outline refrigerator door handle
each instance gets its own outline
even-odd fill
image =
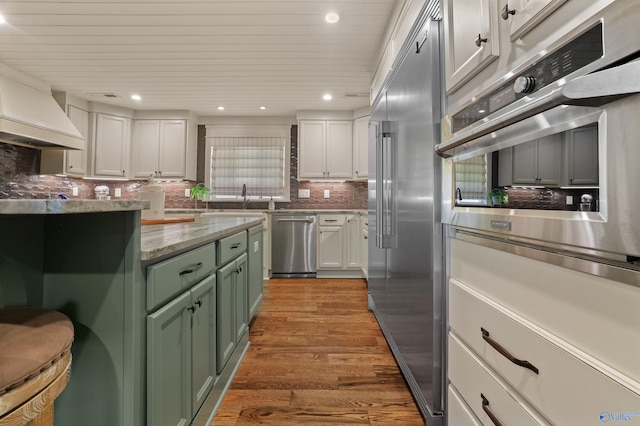
[[[380,176],[381,187],[380,188],[381,196],[376,198],[379,202],[377,212],[379,212],[379,219],[377,228],[378,232],[378,248],[394,248],[397,246],[396,225],[395,220],[396,216],[395,205],[394,176],[395,176],[394,165],[394,143],[392,129],[392,123],[386,121],[381,123],[381,127],[378,139],[379,143],[378,151],[379,169],[376,176]]]
[[[377,125],[376,134],[376,193],[376,231],[375,240],[377,248],[384,248],[382,234],[383,236],[383,202],[384,192],[383,159],[383,136],[381,123]]]

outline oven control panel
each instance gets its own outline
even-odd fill
[[[603,33],[602,22],[577,37],[572,41],[548,54],[522,72],[508,80],[495,90],[481,97],[465,108],[452,116],[452,134],[483,119],[487,116],[511,104],[524,97],[541,89],[599,59],[603,56]]]

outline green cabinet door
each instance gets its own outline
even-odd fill
[[[235,290],[234,286],[236,273],[236,263],[232,261],[217,271],[217,304],[216,319],[217,341],[217,372],[220,373],[231,356],[235,347],[236,341],[235,323],[234,319],[235,315]]]
[[[215,382],[216,376],[216,296],[215,275],[212,274],[190,290],[193,310],[191,321],[191,393],[192,413],[195,415],[204,401]]]
[[[249,229],[249,245],[248,249],[249,275],[248,293],[249,303],[249,321],[255,317],[258,307],[261,302],[263,294],[263,230],[262,225]]]
[[[235,292],[235,324],[236,336],[235,341],[238,342],[247,331],[248,327],[249,317],[248,292],[248,258],[246,253],[240,256],[235,262],[236,263]]]
[[[156,312],[147,317],[147,424],[157,426],[179,426],[188,425],[192,419],[191,402],[191,363],[189,351],[191,344],[191,334],[190,330],[191,316],[191,294],[187,291]]]

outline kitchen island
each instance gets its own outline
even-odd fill
[[[209,299],[190,301],[185,310],[195,316],[209,300],[204,332],[210,331],[209,342],[215,341],[217,328],[227,325],[217,323],[217,314],[223,307],[217,297],[216,277],[223,266],[233,263],[235,270],[239,261],[247,256],[247,241],[230,257],[220,257],[226,246],[220,246],[225,240],[242,243],[242,236],[262,223],[259,219],[226,217],[197,218],[193,223],[141,226],[141,210],[148,207],[148,201],[0,200],[0,224],[4,232],[0,245],[0,306],[28,305],[45,307],[63,312],[73,320],[75,329],[71,382],[56,401],[56,423],[67,425],[125,425],[170,424],[157,418],[177,414],[171,409],[179,410],[186,423],[205,424],[214,411],[248,344],[246,326],[227,352],[224,365],[216,365],[213,375],[196,393],[199,407],[178,386],[195,385],[196,371],[185,371],[196,366],[184,360],[187,365],[174,367],[170,375],[156,377],[150,365],[163,360],[146,349],[158,344],[150,336],[154,319],[170,304],[190,293],[204,281],[209,289]],[[203,257],[202,265],[194,264],[195,274],[179,262],[192,260],[193,252]],[[155,399],[167,405],[153,408],[150,402],[153,389],[162,389],[163,394]],[[148,276],[154,267],[161,291],[150,290],[153,285]],[[165,264],[176,265],[183,274],[174,279],[166,272],[172,269]],[[240,290],[229,299],[241,308],[249,304],[235,298],[244,296]],[[184,378],[186,373],[190,377],[183,383],[160,383],[154,380]],[[235,315],[245,314],[234,308],[228,316],[236,326]],[[172,354],[173,347],[164,347],[161,355]],[[177,343],[194,343],[188,339]],[[231,284],[241,282],[235,277]],[[182,325],[188,323],[183,315]]]

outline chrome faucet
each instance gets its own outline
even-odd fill
[[[462,201],[462,196],[460,188],[458,187],[455,192],[456,192],[456,198],[458,201]]]
[[[243,199],[243,210],[246,209],[248,204],[250,200],[248,199],[247,192],[246,184],[243,184],[242,189],[241,195]]]

